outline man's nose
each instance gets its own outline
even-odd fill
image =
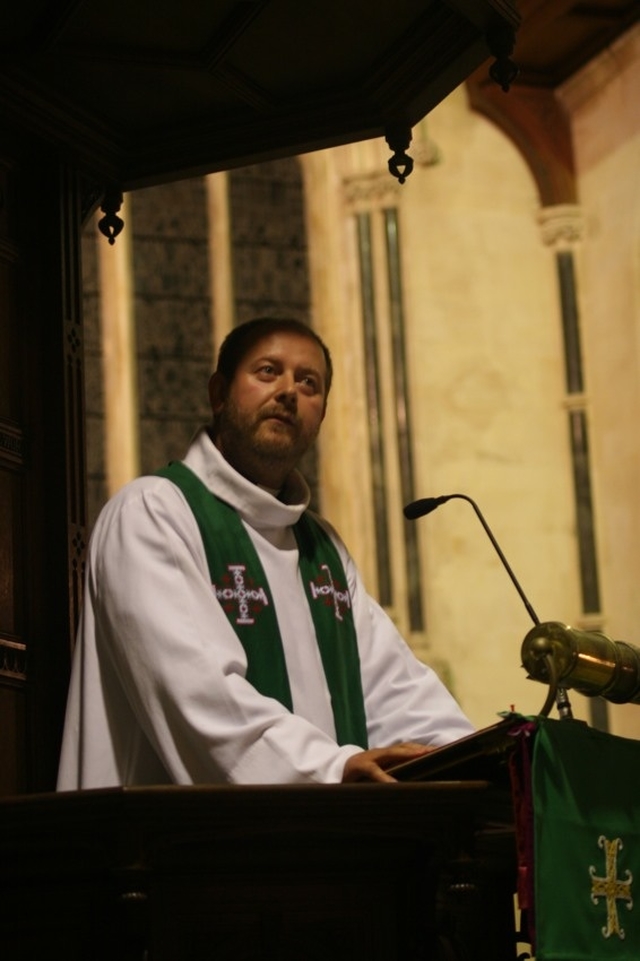
[[[295,378],[291,375],[284,374],[279,380],[277,392],[277,398],[282,402],[295,409],[297,402],[297,390]]]

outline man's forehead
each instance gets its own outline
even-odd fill
[[[288,331],[277,331],[265,335],[255,342],[245,353],[243,361],[249,363],[261,357],[270,357],[288,360],[297,364],[315,369],[322,373],[326,373],[326,362],[323,350],[314,338],[300,333]]]

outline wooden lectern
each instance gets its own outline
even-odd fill
[[[4,920],[0,950],[3,961],[41,961],[45,958],[69,961],[321,961],[516,961],[513,905],[516,863],[509,790],[495,779],[453,780],[382,785],[367,784],[303,787],[152,787],[24,796],[0,801],[0,901]]]

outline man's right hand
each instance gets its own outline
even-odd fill
[[[386,769],[401,763],[430,753],[434,748],[422,744],[407,742],[385,748],[376,748],[361,752],[350,757],[345,765],[342,778],[342,783],[350,783],[364,781],[395,783],[396,779],[387,773]]]

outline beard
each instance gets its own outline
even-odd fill
[[[232,399],[227,398],[223,406],[216,414],[214,425],[215,442],[228,462],[240,473],[256,483],[274,487],[279,486],[316,439],[320,424],[314,429],[306,428],[295,411],[288,410],[282,405],[274,404],[258,411],[247,412],[238,408]],[[279,480],[274,483],[274,476]]]

